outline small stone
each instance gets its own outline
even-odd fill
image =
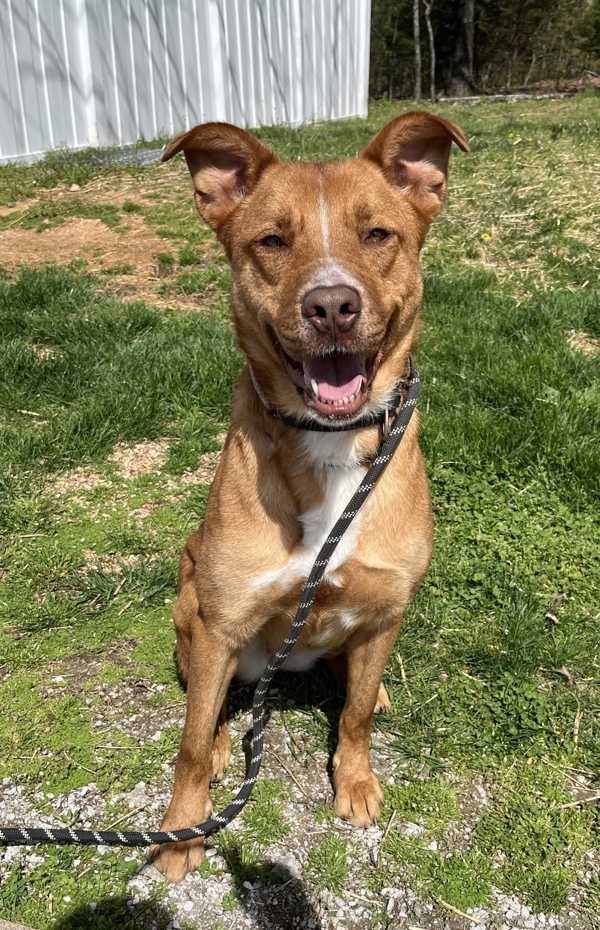
[[[254,888],[253,884],[247,880],[243,882],[243,887],[247,889],[248,890],[253,890]]]
[[[79,184],[74,183],[69,187],[69,191],[73,192],[78,191],[81,189]]]

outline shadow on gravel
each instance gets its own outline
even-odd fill
[[[227,862],[234,880],[235,893],[239,903],[256,926],[264,930],[298,930],[298,927],[309,927],[315,930],[321,930],[322,924],[317,912],[301,880],[282,873],[278,864],[266,859],[256,865],[244,866],[240,848],[232,844],[226,854]],[[272,880],[279,873],[283,880],[278,884]],[[255,886],[250,892],[246,883]]]
[[[324,662],[320,660],[312,670],[304,672],[279,671],[274,678],[272,689],[267,696],[266,717],[267,739],[268,737],[268,721],[273,710],[298,710],[323,715],[327,721],[327,750],[331,758],[336,748],[338,737],[338,725],[345,699],[345,690],[328,670]],[[227,702],[228,706],[228,719],[239,712],[249,711],[252,706],[255,685],[246,685],[234,679],[230,685]]]
[[[95,909],[91,910],[89,906],[82,906],[77,908],[54,925],[54,930],[116,930],[121,927],[125,930],[165,930],[173,918],[172,914],[158,902],[144,901],[133,907],[127,907],[127,898],[110,897],[98,901]]]

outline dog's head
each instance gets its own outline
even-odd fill
[[[448,162],[452,142],[468,152],[465,136],[457,126],[421,111],[398,116],[378,133],[359,157],[350,161],[302,164],[281,161],[254,137],[233,125],[214,123],[201,125],[173,141],[164,152],[163,161],[183,150],[192,176],[197,209],[225,247],[233,272],[233,306],[238,339],[268,399],[283,412],[343,424],[385,403],[404,367],[416,336],[417,318],[422,292],[419,252],[431,222],[446,200]]]

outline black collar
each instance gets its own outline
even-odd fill
[[[325,422],[308,417],[304,418],[295,417],[284,413],[272,406],[261,387],[250,364],[249,368],[253,384],[258,396],[269,413],[281,422],[290,427],[307,431],[328,432],[343,432],[356,430],[377,425],[383,427],[384,437],[387,436],[390,420],[398,409],[407,390],[411,385],[414,374],[414,368],[413,359],[411,354],[408,364],[408,372],[403,375],[396,384],[391,397],[383,410],[365,413],[356,419],[346,423],[337,421]]]

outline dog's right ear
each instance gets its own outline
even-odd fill
[[[164,151],[161,161],[166,161],[183,150],[194,183],[196,208],[207,224],[218,234],[226,220],[243,199],[253,189],[265,167],[278,161],[277,157],[253,136],[235,126],[224,123],[207,123],[196,127],[173,140]]]

